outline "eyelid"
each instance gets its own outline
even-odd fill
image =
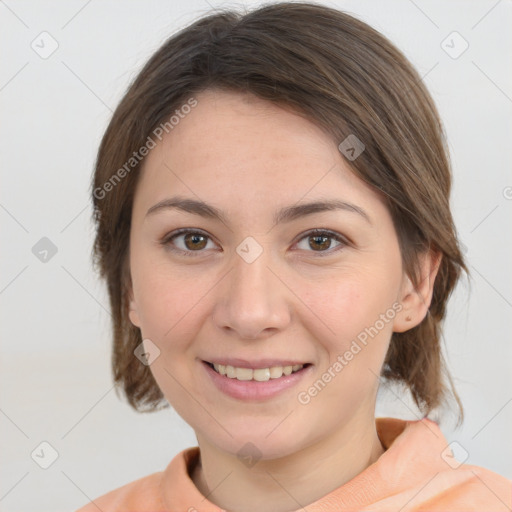
[[[331,255],[335,253],[341,248],[349,246],[353,246],[353,242],[346,236],[338,232],[325,228],[314,228],[300,234],[292,244],[295,245],[307,237],[324,235],[335,240],[342,245],[336,248],[323,251],[308,251],[320,257]],[[178,248],[172,247],[171,241],[181,235],[186,234],[198,234],[204,236],[215,243],[217,243],[214,238],[206,232],[199,228],[181,228],[167,234],[161,239],[159,243],[172,252],[177,252],[187,256],[198,256],[205,251],[204,250],[194,251],[188,251]]]
[[[344,248],[353,246],[353,244],[349,238],[342,234],[338,232],[325,228],[314,228],[298,235],[297,241],[293,245],[297,244],[304,239],[313,236],[318,236],[323,235],[335,240],[341,245],[329,249],[325,251],[306,251],[307,253],[311,253],[317,257],[327,257],[337,253]]]
[[[203,236],[217,243],[211,235],[201,229],[197,228],[180,228],[165,235],[159,242],[166,249],[172,252],[176,252],[186,256],[195,256],[196,254],[199,255],[204,251],[187,251],[172,246],[171,241],[181,235],[190,233],[194,234],[198,234]]]

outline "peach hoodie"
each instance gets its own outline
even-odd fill
[[[456,511],[503,512],[512,510],[512,481],[489,470],[476,466],[461,464],[451,457],[447,442],[437,424],[430,420],[406,421],[393,418],[376,418],[377,432],[385,451],[378,460],[348,482],[318,500],[298,510],[309,512],[349,512],[361,511],[396,512],[427,511],[452,512]],[[199,457],[199,447],[185,449],[175,456],[164,471],[152,474],[127,484],[94,500],[75,512],[226,512],[205,498],[198,490],[189,476]]]

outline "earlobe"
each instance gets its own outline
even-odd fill
[[[130,320],[133,325],[140,328],[140,322],[139,315],[138,315],[136,303],[133,297],[133,293],[132,289],[130,289],[128,294],[129,302],[129,311],[128,315]]]
[[[408,275],[404,275],[402,286],[400,302],[402,306],[402,310],[395,318],[393,329],[394,332],[405,332],[421,323],[427,314],[432,300],[435,279],[437,275],[441,261],[442,255],[436,251],[431,250],[419,256],[420,272],[420,279],[416,289]]]
[[[129,316],[131,323],[135,326],[140,328],[140,322],[137,311],[134,309],[130,309],[129,312]]]

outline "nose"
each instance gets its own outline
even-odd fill
[[[218,297],[215,303],[213,318],[216,325],[219,329],[233,331],[238,338],[252,340],[265,338],[285,328],[289,324],[291,316],[290,311],[292,294],[285,284],[283,279],[273,267],[269,254],[269,250],[265,248],[256,259],[246,258],[243,252],[234,255],[232,268],[222,281],[221,286],[217,288]]]

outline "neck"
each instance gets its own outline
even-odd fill
[[[363,429],[360,424],[348,425],[329,438],[325,438],[288,456],[270,460],[261,459],[252,467],[245,467],[235,455],[220,450],[206,439],[198,436],[201,458],[191,477],[199,491],[213,503],[223,509],[238,512],[284,512],[300,509],[316,501],[353,478],[377,460],[384,451],[377,434],[374,419]]]

